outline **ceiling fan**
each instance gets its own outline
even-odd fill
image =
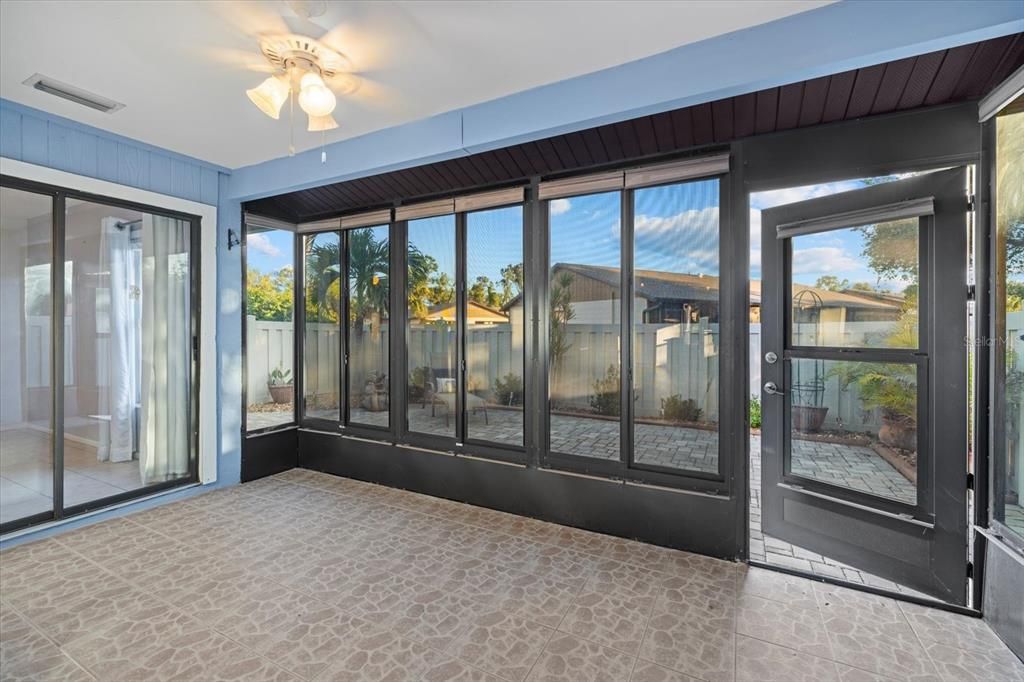
[[[272,74],[257,86],[246,91],[249,98],[258,109],[271,118],[278,120],[284,105],[288,102],[292,139],[289,146],[289,153],[294,154],[294,138],[295,104],[308,116],[307,131],[324,133],[337,128],[338,124],[333,115],[338,101],[334,91],[352,92],[356,79],[346,56],[321,41],[304,33],[323,37],[328,31],[317,23],[326,12],[327,4],[322,0],[288,0],[287,4],[296,15],[288,28],[296,32],[265,35],[259,40],[260,51],[271,67]]]

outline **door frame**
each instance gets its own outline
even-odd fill
[[[991,170],[988,166],[989,153],[983,150],[976,103],[968,102],[806,128],[755,136],[733,143],[735,187],[733,233],[749,234],[751,193],[864,177],[876,177],[898,172],[933,170],[954,165],[975,164],[978,171],[978,188],[986,188]],[[739,557],[746,562],[774,570],[805,575],[801,572],[750,560],[750,464],[749,440],[744,433],[741,464],[737,462],[735,480],[741,491],[736,496]],[[816,580],[841,585],[919,603],[919,598],[825,576],[815,576]],[[978,243],[984,243],[989,207],[987,191],[980,191],[975,210]],[[984,568],[978,548],[984,543],[980,535],[974,536],[974,605],[980,605],[980,591]],[[974,466],[975,480],[985,482],[988,469],[988,453],[976,432]],[[979,258],[975,264],[979,308],[984,312],[988,279],[987,259]],[[982,411],[989,397],[983,392],[984,376],[974,386],[974,404]],[[921,602],[953,611],[979,615],[979,610],[928,601]],[[988,333],[983,314],[976,316],[973,331],[983,336]],[[975,505],[972,521],[984,525],[987,519],[985,509]],[[749,352],[741,354],[743,377],[749,377],[750,361]],[[749,335],[749,321],[744,319],[743,340]],[[747,287],[743,292],[745,302],[749,296],[749,274]],[[975,493],[983,492],[984,486],[975,485]]]
[[[907,363],[916,366],[918,445],[917,499],[912,505],[862,491],[854,491],[788,472],[791,450],[790,399],[764,394],[762,520],[765,533],[775,524],[777,534],[801,546],[957,604],[967,604],[968,555],[967,480],[967,351],[963,341],[967,328],[967,220],[971,205],[965,200],[969,169],[960,165],[954,168],[764,210],[763,217],[763,351],[776,351],[781,362],[762,364],[762,380],[778,382],[786,394],[793,389],[789,377],[792,359],[857,360],[868,362]],[[805,219],[812,223],[835,215],[851,225],[886,220],[878,215],[856,217],[856,213],[926,197],[934,199],[934,213],[917,216],[920,272],[919,341],[916,349],[811,347],[795,345],[790,341],[792,288],[792,236],[776,236],[775,226]],[[827,527],[814,528],[814,520],[830,515],[838,517]],[[943,273],[964,272],[962,285]],[[961,392],[959,401],[946,398],[948,391]],[[963,330],[955,334],[937,333],[941,330]],[[794,519],[806,515],[805,526]]]

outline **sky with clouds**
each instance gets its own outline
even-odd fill
[[[718,233],[719,207],[717,179],[642,189],[635,191],[635,268],[681,273],[718,275],[720,266]],[[551,232],[551,263],[558,262],[620,267],[620,194],[612,192],[551,200],[549,205]],[[900,291],[906,283],[880,281],[862,256],[864,238],[854,230],[838,230],[797,238],[792,245],[795,280],[810,285],[825,274]],[[470,282],[483,275],[498,283],[502,266],[522,261],[522,208],[518,206],[471,213],[468,218],[467,273]],[[751,278],[761,277],[761,211],[766,208],[865,187],[865,181],[851,180],[751,194]],[[410,221],[410,241],[438,261],[439,270],[454,275],[454,217],[450,215]],[[282,230],[248,234],[248,263],[262,272],[274,272],[292,264],[292,235]]]

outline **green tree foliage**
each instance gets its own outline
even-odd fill
[[[408,249],[408,282],[407,299],[411,317],[422,319],[426,317],[431,301],[430,281],[435,278],[438,267],[437,260],[421,252],[415,245],[410,243]]]
[[[523,263],[510,264],[500,269],[502,293],[502,299],[503,305],[507,303],[515,297],[521,294],[524,288],[524,274]]]
[[[294,297],[293,288],[294,275],[292,267],[283,267],[275,273],[262,273],[253,268],[249,268],[247,277],[246,304],[248,314],[255,316],[257,320],[272,321],[290,321],[292,317]]]
[[[826,275],[818,278],[815,284],[815,288],[831,291],[842,291],[850,286],[849,280],[845,279],[841,280],[837,277],[833,275]]]
[[[306,240],[305,267],[305,313],[307,322],[338,322],[341,299],[340,245],[337,241],[319,242],[314,238]]]
[[[389,246],[386,240],[377,240],[370,228],[349,231],[349,261],[348,265],[349,287],[349,313],[350,321],[370,320],[372,327],[379,325],[382,318],[387,317],[389,308]],[[354,334],[359,335],[363,334],[363,324],[354,324]]]

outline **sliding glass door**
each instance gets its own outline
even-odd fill
[[[0,211],[0,275],[3,283],[0,301],[2,420],[0,427],[0,526],[3,530],[79,513],[196,478],[196,423],[194,347],[197,339],[195,293],[197,257],[194,250],[198,220],[188,216],[165,214],[137,205],[91,197],[5,178]]]
[[[53,458],[53,383],[51,379],[53,260],[53,196],[4,187],[0,191],[0,357],[0,527],[41,516],[45,518],[52,514],[54,493]]]

